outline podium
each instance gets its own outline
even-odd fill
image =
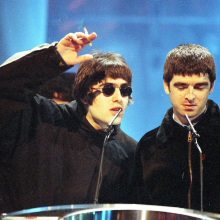
[[[209,213],[207,212],[203,212],[187,209],[173,207],[159,206],[148,205],[126,204],[78,204],[76,205],[72,205],[52,206],[35,208],[23,210],[11,213],[6,213],[1,216],[1,219],[6,220],[209,220],[220,219],[220,214]]]

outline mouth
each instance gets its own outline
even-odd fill
[[[120,109],[121,111],[119,115],[123,112],[123,109],[120,107],[116,107],[109,110],[112,112],[114,112],[115,115]]]
[[[186,109],[192,110],[195,109],[196,105],[187,104],[183,104],[183,107]]]

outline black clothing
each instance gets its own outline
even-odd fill
[[[70,204],[76,204],[93,203],[100,161],[100,154],[106,133],[102,131],[97,131],[90,125],[82,111],[75,101],[68,104],[58,105],[54,102],[36,94],[40,85],[63,72],[69,68],[62,59],[55,49],[55,45],[46,45],[30,51],[24,56],[15,60],[11,59],[10,63],[5,65],[0,68],[0,77],[1,83],[0,94],[0,121],[1,125],[0,140],[0,212],[9,212],[36,207]],[[99,203],[127,203],[129,198],[130,180],[133,174],[134,154],[137,143],[123,132],[118,125],[114,130],[105,149],[103,165],[103,182],[100,190]]]
[[[141,139],[138,145],[137,160],[136,167],[139,178],[139,195],[140,203],[156,205],[170,206],[195,209],[196,210],[201,210],[200,199],[200,155],[197,147],[192,143],[191,157],[192,169],[192,176],[191,203],[191,207],[188,206],[188,192],[190,185],[190,179],[188,155],[188,135],[189,131],[187,126],[184,127],[173,120],[173,110],[171,107],[167,112],[160,126],[145,134]],[[206,112],[195,126],[195,129],[200,136],[197,140],[202,150],[203,158],[203,201],[204,211],[219,213],[220,211],[220,125],[220,114],[219,107],[212,101],[208,99],[208,107]],[[141,181],[143,177],[143,182]]]

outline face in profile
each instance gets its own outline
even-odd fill
[[[199,75],[192,74],[192,77],[186,74],[185,76],[179,75],[174,75],[169,85],[164,80],[164,88],[166,93],[170,95],[170,100],[173,107],[174,115],[175,119],[179,122],[183,124],[188,124],[186,119],[185,114],[187,114],[191,121],[195,119],[199,116],[205,111],[208,98],[208,95],[212,93],[214,84],[215,83],[211,84],[209,78],[208,74],[199,73],[201,74]]]
[[[128,84],[124,79],[120,78],[115,79],[107,77],[99,83],[96,83],[98,84],[92,86],[92,91],[94,95],[94,98],[92,104],[90,105],[87,103],[83,103],[86,104],[87,112],[86,117],[89,122],[96,130],[105,129],[107,128],[107,124],[111,121],[117,112],[121,109],[121,111],[119,115],[115,120],[113,124],[113,125],[117,125],[120,124],[127,106],[128,105],[129,97],[126,93],[126,88]],[[107,91],[102,89],[105,88],[108,87]],[[122,95],[120,90],[123,90]]]

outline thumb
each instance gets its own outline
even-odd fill
[[[76,58],[75,63],[76,61],[75,65],[76,64],[87,61],[93,59],[93,56],[89,54],[84,54],[86,55],[81,55],[77,57]]]

